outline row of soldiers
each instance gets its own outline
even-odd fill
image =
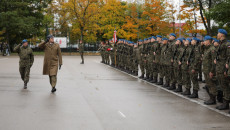
[[[204,76],[206,84],[205,88],[206,88],[210,98],[203,103],[207,105],[212,105],[216,104],[218,92],[222,92],[223,101],[220,97],[218,100],[222,104],[216,107],[218,110],[224,110],[229,109],[230,93],[230,71],[228,71],[230,60],[230,45],[227,41],[226,37],[227,35],[227,31],[223,29],[219,29],[218,32],[217,39],[213,38],[210,36],[205,36],[203,41],[195,37],[191,39],[189,38],[176,38],[176,34],[171,33],[168,38],[163,38],[159,35],[150,37],[143,40],[140,40],[136,43],[122,39],[118,40],[118,42],[113,45],[109,43],[103,44],[100,48],[102,59],[102,63],[110,65],[110,60],[112,66],[133,75],[138,76],[138,69],[140,66],[141,74],[140,78],[152,83],[159,85],[173,91],[181,93],[188,96],[190,98],[198,98],[199,84],[198,80],[202,80],[202,73]],[[185,87],[184,92],[181,86]]]

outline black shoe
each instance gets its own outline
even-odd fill
[[[27,89],[27,83],[24,83],[24,89]]]
[[[198,98],[198,91],[197,90],[193,90],[193,93],[187,97],[191,98]]]
[[[197,80],[201,82],[202,80],[202,78],[200,78]]]
[[[203,79],[202,83],[206,83],[205,79],[204,81]]]
[[[52,93],[56,92],[56,88],[54,86],[51,91]]]
[[[79,63],[82,64],[84,64],[84,62]]]
[[[216,96],[214,96],[210,94],[209,97],[210,95],[210,99],[204,102],[205,105],[212,105],[216,104]]]
[[[134,76],[138,76],[138,72],[136,72],[135,71]]]
[[[219,90],[218,89],[217,97],[217,101],[221,103],[223,103],[223,91]]]
[[[158,84],[156,85],[163,85],[163,78],[160,78],[160,81],[156,83]]]
[[[176,88],[175,84],[173,84],[167,89],[170,90],[175,90]]]
[[[223,100],[223,104],[220,105],[216,107],[216,109],[221,110],[225,110],[229,109],[229,101],[225,100]]]
[[[150,82],[154,79],[151,77],[150,78],[146,80],[146,81]]]
[[[138,78],[143,79],[144,77],[144,75],[143,74]]]
[[[153,83],[157,83],[157,77],[154,77],[152,81],[150,82]]]
[[[167,82],[162,86],[165,88],[166,88],[170,87],[169,82]]]
[[[190,89],[186,89],[182,94],[183,95],[191,95]]]
[[[142,80],[146,80],[150,78],[149,77],[146,77]]]
[[[182,92],[182,85],[178,85],[178,88],[173,91],[175,92]]]

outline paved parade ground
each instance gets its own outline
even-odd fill
[[[101,59],[99,56],[89,56],[85,57],[85,65],[80,64],[80,56],[63,56],[63,66],[58,75],[57,91],[54,95],[50,93],[51,88],[47,76],[42,76],[43,56],[35,56],[35,61],[31,71],[31,75],[27,90],[23,90],[23,83],[20,78],[19,71],[18,56],[4,57],[0,56],[0,129],[3,130],[67,130],[173,130],[171,129],[180,130],[230,130],[230,118],[227,114],[227,111],[215,111],[214,106],[208,107],[203,105],[202,98],[205,98],[205,93],[203,90],[199,93],[204,93],[199,100],[189,100],[159,87],[138,79],[106,65],[100,63]]]

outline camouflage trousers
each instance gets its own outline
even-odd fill
[[[170,75],[171,71],[171,67],[167,65],[163,65],[162,68],[162,78],[165,77],[166,82],[170,82],[170,78],[171,74]]]
[[[141,73],[141,75],[145,75],[144,62],[141,58],[141,60],[139,62]]]
[[[204,72],[205,82],[206,80],[206,84],[208,87],[210,95],[211,94],[215,96],[217,95],[217,92],[216,81],[210,78],[209,73],[210,72]]]
[[[50,84],[52,87],[55,87],[57,82],[57,76],[55,75],[51,76],[49,76]]]
[[[217,73],[217,79],[223,92],[223,97],[224,99],[229,101],[230,99],[230,92],[229,79],[226,77],[225,76],[223,73]]]
[[[84,63],[84,56],[83,58],[84,54],[83,52],[80,52],[82,62]]]
[[[191,81],[189,73],[189,70],[187,69],[183,70],[182,68],[182,80],[183,86],[184,84],[186,89],[190,89],[191,87]]]
[[[174,69],[175,69],[171,64],[170,69],[170,83],[175,84],[177,83],[177,79],[176,78]]]
[[[189,71],[191,80],[193,85],[193,89],[198,91],[199,89],[198,76],[199,71],[197,70],[196,69],[194,73],[192,73],[192,70],[191,70]]]
[[[155,63],[153,63],[152,68],[153,73],[153,77],[158,77],[158,73],[160,72],[159,69],[159,64]]]
[[[29,81],[30,70],[30,66],[26,66],[28,67],[19,67],[19,71],[21,76],[21,79],[25,82],[23,83],[28,83]]]
[[[182,85],[183,84],[182,77],[182,72],[181,68],[177,67],[174,67],[174,73],[176,82],[178,85]]]

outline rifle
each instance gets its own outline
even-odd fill
[[[216,57],[216,60],[219,61],[220,50],[220,46],[219,46]]]

